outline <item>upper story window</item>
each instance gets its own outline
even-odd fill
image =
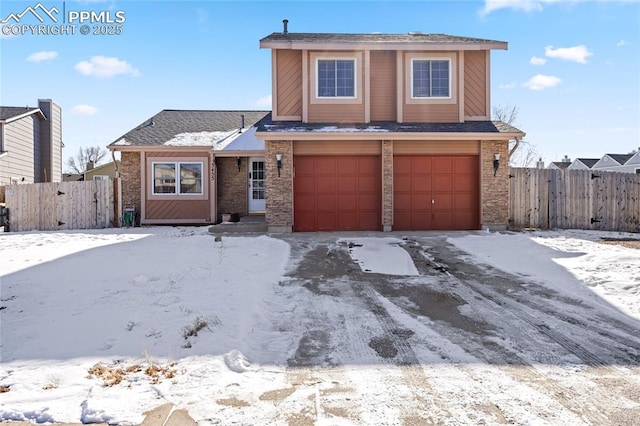
[[[447,99],[451,98],[451,61],[448,59],[439,58],[435,59],[412,59],[412,98],[416,98]]]
[[[202,180],[203,172],[203,163],[187,162],[167,162],[168,163],[153,162],[153,194],[172,194],[203,195],[203,184]]]
[[[355,75],[356,65],[354,59],[317,59],[317,97],[322,98],[354,98],[356,94],[355,87]]]

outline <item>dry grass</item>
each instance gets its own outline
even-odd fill
[[[613,245],[617,245],[622,246],[628,248],[640,250],[640,239],[628,238],[603,238],[599,242],[603,244]]]
[[[111,366],[100,363],[97,363],[88,370],[89,375],[88,378],[98,378],[103,380],[103,386],[108,387],[118,385],[129,376],[137,374],[141,372],[148,377],[151,384],[158,384],[164,379],[173,379],[176,375],[175,363],[164,365],[150,364],[146,366],[136,364],[129,366]]]
[[[0,385],[0,393],[5,393],[10,391],[10,386]]]

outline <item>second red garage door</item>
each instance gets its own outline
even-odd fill
[[[404,155],[394,157],[394,215],[393,230],[468,230],[479,229],[479,156],[450,156]]]
[[[381,161],[380,156],[294,156],[294,231],[340,231],[381,230],[381,177],[380,173]]]

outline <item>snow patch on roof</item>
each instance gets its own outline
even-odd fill
[[[113,143],[113,145],[124,146],[129,146],[132,144],[125,139],[126,138],[122,138],[117,141]]]
[[[219,144],[225,142],[223,141],[237,131],[235,130],[231,131],[223,132],[218,131],[210,132],[188,132],[176,134],[173,138],[163,143],[164,146],[210,146],[215,148],[213,149],[224,149],[218,147]]]

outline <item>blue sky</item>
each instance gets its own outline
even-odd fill
[[[273,32],[281,31],[283,18],[289,19],[289,32],[405,33],[412,30],[508,41],[510,50],[492,52],[492,105],[515,105],[520,109],[516,125],[528,134],[526,139],[546,162],[560,160],[563,156],[599,158],[605,153],[626,153],[640,147],[640,1],[487,0],[483,1],[287,1],[82,1],[41,1],[44,8],[101,13],[113,21],[124,12],[120,35],[81,35],[77,21],[76,34],[0,36],[0,104],[10,106],[35,105],[38,98],[52,98],[63,107],[64,157],[74,155],[80,146],[105,146],[162,109],[270,109],[270,50],[259,49],[259,39]],[[37,1],[1,1],[0,20],[38,4]],[[29,14],[19,24],[39,24]]]

